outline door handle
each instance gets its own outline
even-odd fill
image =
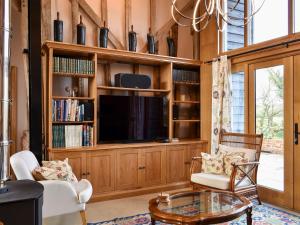
[[[299,134],[298,127],[298,123],[295,123],[294,128],[294,144],[297,145],[299,144],[299,138],[298,137],[300,133]]]

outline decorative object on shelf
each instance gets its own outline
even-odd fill
[[[168,50],[168,52],[169,56],[176,57],[176,48],[174,40],[172,37],[172,34],[170,30],[170,34],[168,38],[167,36]]]
[[[100,28],[99,41],[100,47],[107,48],[108,38],[109,29],[106,27],[106,23],[104,20],[104,26]]]
[[[131,30],[128,34],[129,47],[129,51],[134,51],[134,52],[136,51],[137,41],[136,32],[133,31],[133,25],[131,25]]]
[[[82,19],[82,15],[80,15],[80,22],[77,26],[77,44],[84,45],[85,45],[86,41],[86,26],[83,24]]]
[[[147,42],[148,52],[151,54],[155,54],[155,39],[152,33],[151,32],[151,28],[149,28],[149,33],[147,35]]]
[[[54,41],[61,42],[63,42],[63,22],[64,21],[60,20],[60,14],[61,13],[57,12],[57,18],[58,19],[54,20]]]
[[[74,87],[72,90],[69,86],[66,86],[65,89],[66,93],[67,91],[68,97],[77,97],[78,89],[78,87]]]
[[[71,94],[71,90],[69,86],[67,86],[65,87],[65,91],[66,91],[68,95],[66,96],[70,97],[73,96]]]
[[[148,75],[138,74],[122,73],[118,73],[117,75],[116,73],[114,77],[115,81],[115,86],[117,87],[134,88],[149,89],[151,86],[151,79]]]
[[[228,6],[223,8],[223,0],[213,0],[205,1],[197,0],[194,7],[193,12],[193,16],[188,16],[178,9],[177,5],[176,7],[177,0],[172,0],[171,10],[171,14],[173,19],[178,25],[183,26],[192,26],[196,32],[200,32],[205,29],[208,25],[212,18],[215,18],[217,25],[217,30],[223,32],[226,25],[231,25],[239,27],[243,27],[248,24],[252,20],[254,15],[261,9],[264,4],[266,0],[262,0],[261,4],[255,4],[254,0],[247,1],[251,7],[247,16],[248,17],[241,17],[241,18],[229,16],[232,11],[238,10],[238,6],[244,7],[244,1],[237,0],[233,1],[232,7]],[[178,21],[182,18],[187,21],[190,21],[187,23],[182,23]],[[200,7],[204,7],[203,13],[199,15]],[[256,8],[255,5],[260,5]],[[222,25],[220,24],[222,20]]]
[[[78,92],[78,87],[74,87],[72,91],[72,97],[76,97]]]

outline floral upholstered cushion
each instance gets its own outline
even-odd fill
[[[78,182],[78,181],[72,170],[71,166],[68,163],[68,158],[63,161],[58,160],[52,161],[42,161],[42,167],[38,167],[33,171],[33,175],[36,180],[61,180],[71,182]]]
[[[247,158],[245,153],[241,152],[234,152],[230,153],[224,154],[224,171],[227,176],[231,176],[233,169],[233,164],[238,163],[245,163],[249,162],[248,158]],[[244,176],[243,172],[239,170],[237,170],[236,179],[239,180]],[[244,167],[243,169],[245,169]]]
[[[212,155],[205,153],[201,153],[202,159],[202,172],[205,173],[222,174],[224,173],[223,160],[223,154]]]
[[[256,150],[252,149],[245,148],[239,147],[228,146],[220,144],[219,147],[219,151],[223,153],[232,153],[237,152],[241,153],[239,152],[245,153],[245,157],[250,161],[252,162],[256,161]]]

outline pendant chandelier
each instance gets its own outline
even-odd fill
[[[226,25],[231,25],[239,27],[243,27],[251,21],[253,17],[262,7],[266,0],[261,0],[260,4],[255,4],[255,0],[235,0],[232,7],[227,7],[227,0],[196,0],[195,3],[192,17],[186,15],[176,6],[177,0],[172,0],[171,10],[171,14],[173,19],[178,25],[183,26],[192,26],[196,32],[200,32],[206,28],[211,20],[211,19],[215,17],[218,31],[223,32]],[[250,8],[249,12],[252,12],[246,17],[242,17],[240,18],[231,16],[232,12],[236,10],[239,5],[242,5],[248,3],[248,7]],[[179,20],[182,18],[189,22],[184,23]],[[205,8],[203,9],[200,14],[200,5]],[[176,16],[180,16],[177,19]]]

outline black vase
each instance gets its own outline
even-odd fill
[[[147,36],[147,42],[148,52],[151,54],[155,54],[155,40],[153,35],[150,34],[152,33],[148,33]]]
[[[129,47],[129,51],[134,51],[134,52],[136,51],[137,41],[136,32],[133,31],[133,26],[131,26],[131,30],[128,35]]]
[[[168,48],[169,52],[169,56],[176,57],[176,48],[175,43],[173,38],[169,37],[167,37]]]
[[[101,27],[100,30],[99,41],[100,47],[107,48],[108,38],[109,29],[106,27]]]
[[[54,41],[61,42],[63,42],[63,20],[62,22],[59,18],[59,12],[57,12],[57,18],[58,19],[54,20]]]
[[[86,28],[84,24],[82,22],[82,16],[80,16],[80,22],[77,26],[77,44],[84,45],[85,45],[86,41]]]

